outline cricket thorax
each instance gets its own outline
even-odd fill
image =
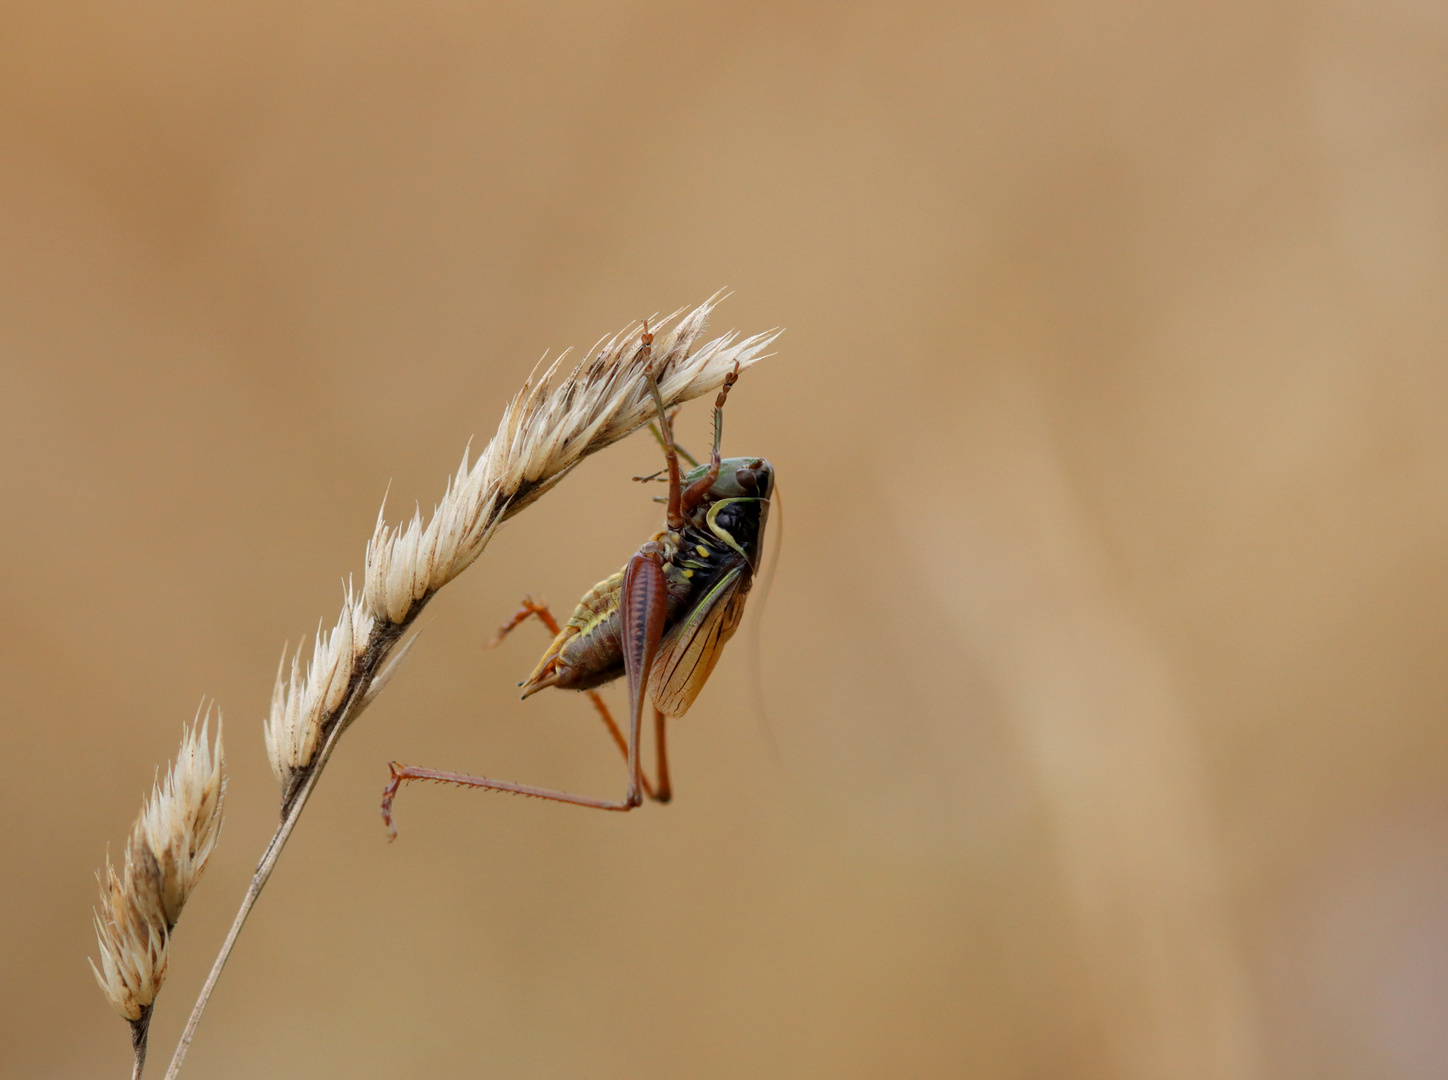
[[[683,594],[683,602],[687,605],[696,597],[705,593],[720,576],[743,561],[741,553],[725,543],[713,532],[687,525],[679,537],[681,542],[675,555],[664,563],[664,573],[670,587],[671,599],[677,585]]]

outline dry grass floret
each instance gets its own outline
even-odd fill
[[[221,827],[225,785],[220,714],[214,746],[208,739],[210,708],[183,731],[180,752],[165,778],[154,786],[128,838],[120,873],[108,861],[101,879],[100,909],[94,916],[100,952],[100,967],[90,966],[111,1005],[132,1024],[137,1076],[144,1061],[146,1041],[153,1002],[165,979],[171,934],[215,847]]]

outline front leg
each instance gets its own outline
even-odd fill
[[[683,527],[684,519],[681,509],[681,487],[678,455],[674,441],[671,417],[665,406],[652,364],[651,349],[653,338],[645,323],[642,339],[641,352],[645,359],[644,377],[658,412],[658,422],[668,471],[669,487],[666,518],[669,528],[677,530]]]
[[[688,517],[706,499],[720,472],[723,410],[730,390],[738,379],[738,364],[726,377],[717,396],[714,411],[714,434],[710,465],[702,476],[681,493],[680,502],[681,516]]]

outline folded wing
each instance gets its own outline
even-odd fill
[[[721,574],[685,617],[673,626],[661,642],[649,676],[649,693],[656,707],[667,716],[676,717],[684,715],[700,692],[717,662],[726,643],[736,630],[742,618],[751,577],[747,566],[742,558],[738,564]]]

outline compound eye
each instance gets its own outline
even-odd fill
[[[746,468],[742,468],[736,471],[736,480],[742,489],[746,491],[752,492],[757,489],[757,478],[756,474],[752,469]]]

